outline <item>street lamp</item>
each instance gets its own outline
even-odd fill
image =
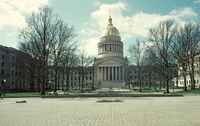
[[[1,84],[0,87],[1,90],[0,95],[1,97],[3,94],[3,87],[6,82],[6,79],[3,79]],[[5,94],[4,93],[4,95],[5,95]]]
[[[5,80],[4,78],[3,83],[6,83],[6,79]]]

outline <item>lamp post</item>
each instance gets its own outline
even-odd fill
[[[3,91],[3,87],[6,82],[6,79],[3,79],[0,86],[0,96],[1,98],[4,94],[5,95]]]
[[[5,96],[5,93],[4,88],[7,80],[5,78],[3,81],[3,86],[2,84],[3,89],[2,90],[3,94],[1,94]]]
[[[3,79],[0,84],[0,98],[2,95],[2,87]]]

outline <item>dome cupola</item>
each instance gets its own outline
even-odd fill
[[[112,19],[110,15],[108,21],[109,22],[107,27],[106,36],[120,36],[119,33],[119,32],[117,28],[113,26],[112,21]]]

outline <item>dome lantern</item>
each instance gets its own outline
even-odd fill
[[[110,26],[111,24],[112,26],[112,19],[110,15],[108,21]]]
[[[113,26],[112,21],[112,19],[110,15],[108,21],[109,22],[107,27],[106,36],[120,36],[119,33],[119,32],[117,28]]]

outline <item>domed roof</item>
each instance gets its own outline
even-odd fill
[[[109,23],[107,27],[106,36],[120,36],[119,32],[117,28],[113,26],[112,21],[112,19],[110,15],[108,20],[109,22]]]

